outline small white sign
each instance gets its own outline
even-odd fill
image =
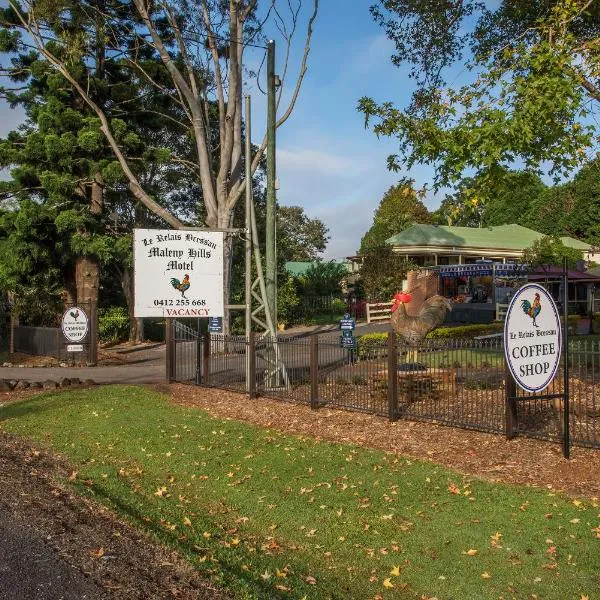
[[[505,356],[510,370],[517,384],[524,390],[530,392],[539,392],[546,388],[555,377],[559,365],[562,343],[561,323],[558,310],[553,299],[546,289],[537,284],[527,284],[519,289],[512,299],[507,311],[504,330]]]
[[[216,317],[224,315],[223,280],[223,249],[224,239],[223,232],[206,231],[135,229],[134,234],[135,305],[134,310],[135,317]]]
[[[72,345],[67,345],[66,350],[67,348],[67,352],[83,352],[84,348],[84,346],[79,344],[70,344]]]
[[[62,332],[67,341],[72,342],[80,342],[86,337],[88,330],[88,318],[85,312],[80,308],[75,306],[67,309],[63,315],[62,320]]]

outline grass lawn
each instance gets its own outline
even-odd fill
[[[438,466],[356,446],[328,443],[286,435],[240,422],[214,419],[200,410],[171,406],[163,395],[138,387],[114,386],[41,395],[0,408],[0,428],[35,439],[67,457],[75,470],[69,483],[183,553],[201,571],[242,598],[369,599],[373,598],[506,599],[593,599],[600,588],[600,509],[596,501],[567,498],[547,490],[477,481]]]

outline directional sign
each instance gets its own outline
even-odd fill
[[[355,329],[356,325],[355,319],[351,318],[351,317],[347,312],[339,322],[339,325],[341,330],[350,330],[350,331]]]
[[[214,333],[223,333],[223,326],[222,317],[208,317],[208,328],[209,332]]]
[[[507,311],[504,330],[505,354],[506,360],[515,381],[523,390],[530,392],[538,392],[546,388],[555,377],[559,364],[562,344],[561,325],[558,310],[554,301],[546,289],[537,284],[527,284],[519,289],[512,299]]]

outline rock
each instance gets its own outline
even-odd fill
[[[96,385],[96,382],[92,379],[86,379],[83,381],[83,385]]]
[[[37,382],[31,382],[30,384],[30,388],[35,389],[40,389],[43,387],[41,383]]]
[[[18,368],[24,368],[25,366],[24,364],[20,364],[16,366],[18,366]]]
[[[18,380],[14,380],[14,379],[9,381],[10,385],[14,388],[17,384],[18,382]]]
[[[64,368],[69,366],[68,365],[68,364],[64,362],[60,362],[62,363],[59,363],[59,366]]]
[[[70,379],[71,383],[72,386],[77,385],[81,385],[81,383],[82,383],[80,379],[76,377]]]
[[[3,379],[1,380],[0,381],[0,392],[7,392],[12,391],[13,387],[10,383],[9,381]]]
[[[69,378],[61,378],[59,382],[60,387],[70,387],[71,385],[71,379]]]
[[[2,367],[7,367],[9,368],[13,366],[14,365],[10,362],[4,362],[2,365]]]
[[[47,380],[43,382],[42,387],[45,389],[55,389],[59,387],[59,385],[56,381],[52,380]]]
[[[30,387],[30,383],[27,381],[23,380],[19,380],[13,389],[22,390],[26,389]]]

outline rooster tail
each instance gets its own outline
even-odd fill
[[[180,281],[179,280],[175,278],[171,278],[170,281],[171,285],[176,288],[180,285]]]
[[[527,314],[531,308],[531,304],[529,300],[524,299],[524,300],[521,301],[521,306],[524,312]]]

